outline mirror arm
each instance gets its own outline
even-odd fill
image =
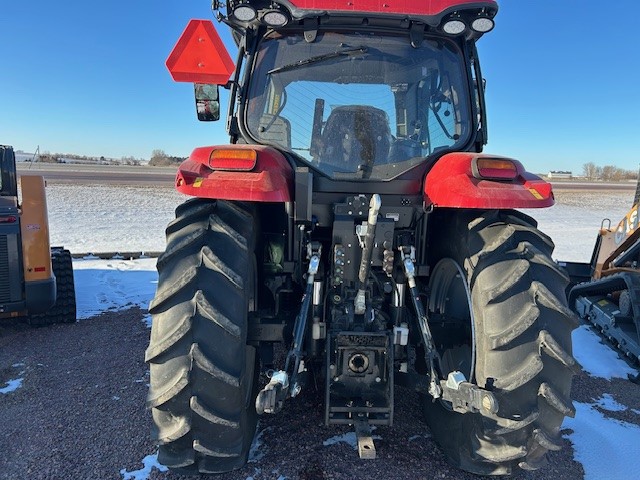
[[[230,143],[237,143],[240,132],[238,121],[236,116],[237,112],[235,108],[236,101],[238,94],[238,90],[240,87],[240,76],[246,50],[243,42],[238,51],[236,63],[236,70],[233,76],[223,88],[230,90],[226,124],[226,130],[230,137]]]
[[[225,89],[226,90],[231,90],[233,86],[237,84],[235,80],[229,80],[226,84],[222,85],[219,85],[220,87]]]

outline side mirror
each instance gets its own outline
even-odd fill
[[[220,119],[220,113],[219,90],[218,85],[214,84],[200,84],[196,83],[194,86],[194,90],[196,105],[197,116],[199,121],[216,121]]]

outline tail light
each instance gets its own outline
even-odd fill
[[[209,165],[212,169],[217,170],[246,171],[250,171],[255,168],[257,161],[257,151],[250,149],[216,149],[212,151],[209,160]]]
[[[472,173],[475,178],[495,180],[512,180],[518,177],[518,168],[515,162],[509,159],[487,158],[480,158],[476,157],[472,162]]]
[[[13,223],[14,223],[17,221],[17,217],[12,215],[8,216],[4,216],[0,217],[0,224]]]

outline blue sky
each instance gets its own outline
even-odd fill
[[[149,158],[153,149],[161,149],[172,155],[187,156],[195,146],[227,142],[224,123],[201,123],[196,120],[191,84],[173,82],[163,63],[190,18],[212,18],[208,0],[175,1],[121,0],[100,3],[71,0],[56,2],[34,0],[26,2],[3,2],[0,18],[0,58],[4,59],[0,81],[0,142],[32,153],[39,144],[41,151],[107,156]],[[530,171],[569,170],[580,173],[583,164],[614,165],[635,171],[640,161],[640,150],[634,146],[640,135],[640,61],[634,27],[640,17],[640,1],[618,0],[607,5],[596,0],[501,0],[496,28],[479,42],[483,73],[487,80],[489,144],[484,151],[519,158]],[[227,27],[217,24],[219,33],[228,44],[232,44]]]

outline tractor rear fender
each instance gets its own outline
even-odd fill
[[[520,162],[509,158],[470,152],[456,152],[443,155],[426,175],[424,190],[425,204],[440,207],[491,209],[540,208],[553,206],[554,200],[551,184],[526,171]]]
[[[286,158],[277,150],[267,146],[234,144],[230,145],[202,147],[196,148],[187,160],[180,165],[176,178],[176,187],[179,192],[196,197],[229,200],[264,202],[291,202],[293,198],[293,170]]]

